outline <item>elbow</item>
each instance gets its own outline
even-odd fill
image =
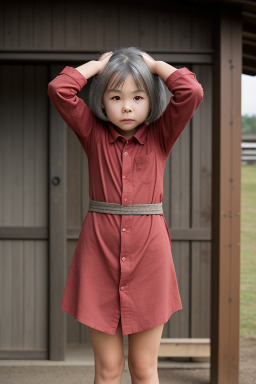
[[[53,96],[57,94],[57,88],[55,84],[54,80],[53,80],[48,84],[47,93],[50,99],[52,99]]]
[[[199,83],[198,83],[193,90],[193,94],[195,98],[196,102],[196,109],[199,106],[202,101],[204,94],[204,92],[201,84]]]

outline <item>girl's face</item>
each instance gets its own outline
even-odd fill
[[[150,110],[150,100],[148,94],[144,90],[140,90],[136,84],[132,75],[129,74],[122,85],[117,89],[114,85],[111,89],[108,85],[103,97],[103,102],[102,107],[104,108],[108,118],[118,129],[119,133],[128,138],[132,136],[136,131],[138,126],[146,120]],[[110,80],[109,85],[113,82]]]

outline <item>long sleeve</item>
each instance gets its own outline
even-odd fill
[[[192,117],[195,111],[199,106],[203,98],[203,89],[200,83],[196,79],[196,75],[185,67],[183,67],[173,72],[166,80],[165,84],[173,95],[170,100],[170,101],[162,115],[157,121],[153,123],[151,127],[152,133],[164,158],[168,158],[174,144]]]
[[[72,67],[66,66],[57,77],[52,80],[48,85],[48,95],[52,103],[67,125],[75,132],[83,147],[87,155],[92,151],[95,145],[97,132],[95,116],[83,100],[77,96],[77,95],[86,84],[88,80],[78,71]]]

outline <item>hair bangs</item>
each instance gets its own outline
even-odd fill
[[[131,64],[130,71],[131,75],[132,75],[135,82],[139,90],[146,91],[144,92],[148,93],[148,89],[146,85],[145,80],[142,75],[136,67]]]
[[[128,74],[127,72],[128,72],[126,68],[122,68],[119,72],[114,73],[112,77],[111,77],[107,86],[107,89],[117,89],[122,88],[123,85],[125,81]]]

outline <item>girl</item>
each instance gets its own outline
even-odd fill
[[[129,47],[105,53],[96,61],[90,61],[76,68],[67,66],[49,83],[48,94],[54,106],[68,125],[76,134],[88,157],[90,205],[84,221],[69,272],[61,305],[61,309],[89,327],[95,361],[95,384],[105,383],[120,384],[125,363],[123,349],[123,335],[128,335],[129,347],[128,364],[133,384],[145,383],[150,384],[159,384],[157,369],[158,353],[164,324],[174,312],[182,308],[171,251],[171,239],[162,209],[164,167],[173,146],[203,99],[203,91],[194,74],[185,67],[178,69],[162,61],[157,61],[137,48]],[[93,78],[90,90],[89,107],[77,95],[92,76]],[[166,108],[165,102],[166,98],[163,81],[174,95]]]

